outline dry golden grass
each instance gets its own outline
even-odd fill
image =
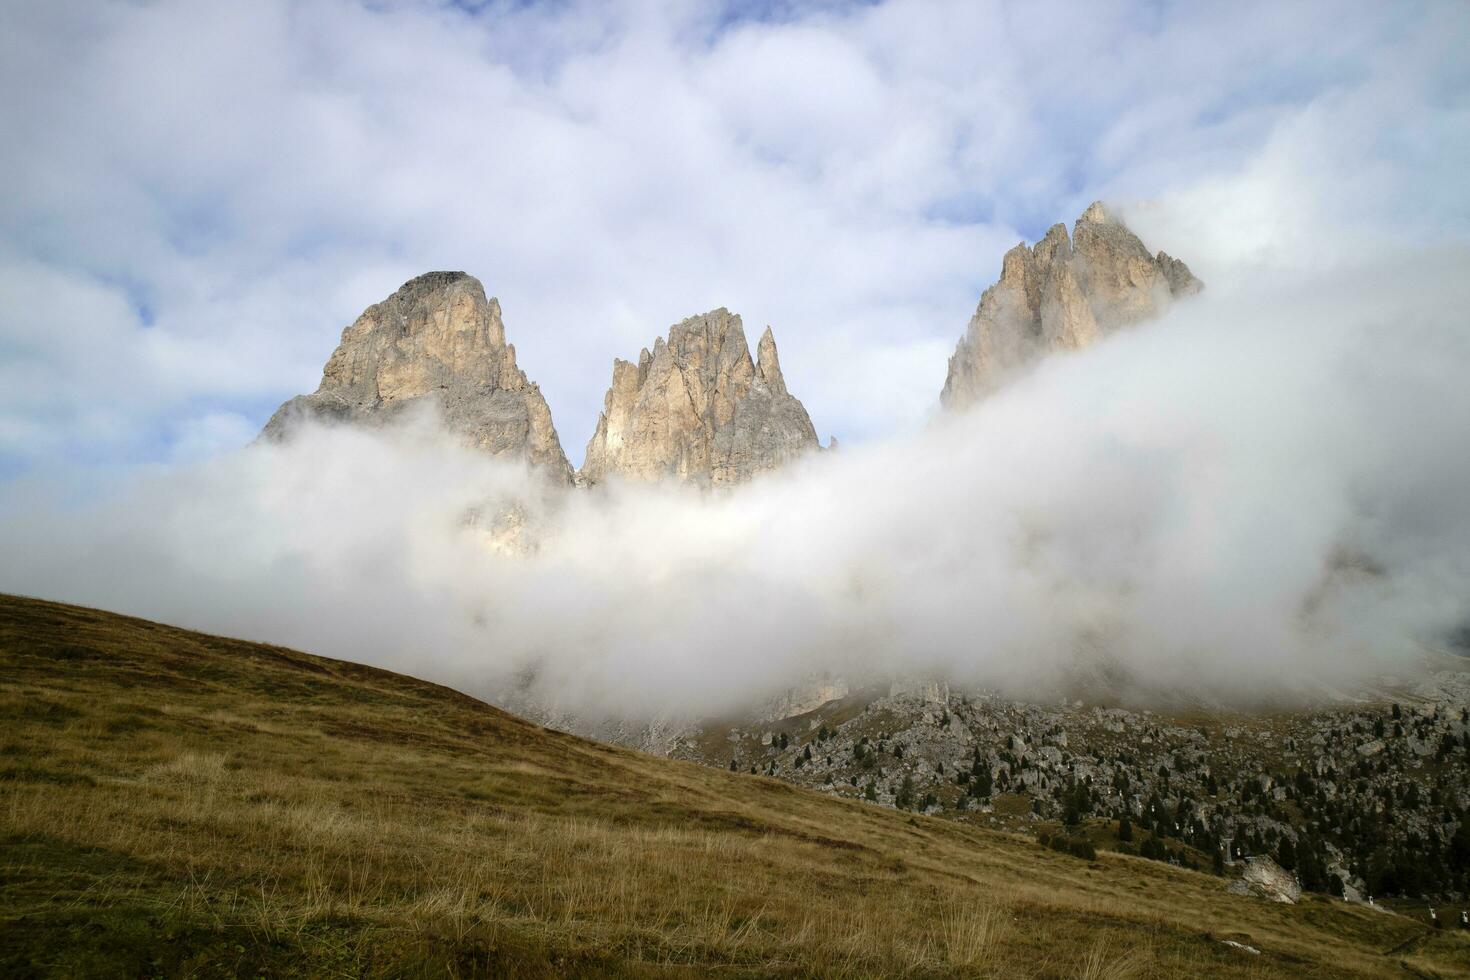
[[[1226,895],[1220,879],[1111,854],[1089,864],[1014,837],[809,793],[772,780],[662,760],[546,731],[449,690],[382,671],[65,606],[0,596],[0,975],[83,976],[951,976],[1074,977],[1465,975],[1470,956],[1462,936],[1318,898],[1292,909]],[[1222,944],[1225,937],[1262,949],[1258,957]]]

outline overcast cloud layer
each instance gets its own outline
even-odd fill
[[[68,599],[394,667],[491,695],[530,673],[578,707],[719,710],[815,671],[938,674],[962,681],[1027,683],[1101,668],[1152,683],[1247,695],[1350,683],[1411,656],[1470,615],[1470,325],[1470,68],[1465,4],[920,3],[715,5],[617,2],[537,6],[412,3],[0,2],[0,182],[0,589]],[[775,328],[790,389],[844,446],[726,497],[647,489],[547,495],[517,469],[460,452],[418,429],[390,437],[317,430],[291,446],[243,448],[281,400],[314,387],[343,326],[412,275],[437,267],[473,272],[501,302],[519,363],[545,390],[569,457],[580,460],[616,356],[629,357],[680,318],[721,305]],[[1169,317],[1043,367],[962,419],[933,418],[947,357],[1006,248],[1102,198],[1121,211],[1150,247],[1184,257],[1209,288]],[[525,507],[536,551],[501,555],[465,517],[512,501]]]
[[[1463,56],[1470,11],[1463,3],[1082,4],[947,2],[705,4],[641,2],[459,5],[429,2],[4,0],[0,56],[0,438],[0,477],[72,461],[114,464],[203,456],[242,445],[285,397],[312,389],[342,327],[411,276],[436,267],[471,271],[501,300],[521,363],[545,390],[569,457],[580,461],[617,356],[630,357],[678,319],[722,305],[775,329],[792,389],[807,405],[821,433],[847,442],[917,428],[933,409],[947,356],[1006,247],[1102,198],[1127,209],[1151,246],[1183,256],[1210,285],[1251,268],[1323,270],[1385,246],[1463,238],[1470,226],[1470,71]]]

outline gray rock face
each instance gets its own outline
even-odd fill
[[[1056,223],[1032,249],[1020,243],[1005,255],[1000,280],[985,292],[951,360],[941,399],[947,409],[963,409],[992,392],[1031,363],[1050,352],[1085,347],[1110,332],[1158,315],[1175,299],[1195,294],[1203,287],[1183,262],[1162,252],[1151,256],[1140,240],[1100,203],[1093,203],[1076,222],[1070,239],[1064,224]]]
[[[1284,904],[1296,904],[1301,898],[1301,888],[1293,876],[1267,856],[1254,856],[1246,859],[1246,867],[1241,877],[1229,887],[1236,894],[1249,895]]]
[[[644,348],[637,364],[615,359],[613,377],[595,433],[589,443],[580,477],[590,485],[614,476],[640,481],[673,479],[707,485],[737,484],[818,447],[816,432],[802,404],[787,391],[771,330],[766,328],[753,361],[739,317],[722,308],[672,326],[667,339],[656,339],[652,352]]]
[[[758,723],[773,722],[808,713],[828,703],[846,698],[851,692],[848,683],[840,677],[825,673],[816,673],[805,678],[797,685],[783,691],[767,700],[752,713],[752,720]]]
[[[430,272],[407,282],[387,299],[368,308],[343,334],[339,346],[327,362],[318,391],[289,400],[271,417],[261,437],[276,440],[288,435],[292,425],[305,418],[376,425],[390,421],[411,406],[435,401],[447,428],[472,447],[494,455],[524,458],[544,468],[557,481],[570,482],[571,470],[554,427],[548,406],[539,389],[516,365],[514,346],[507,344],[498,300],[486,296],[480,281],[462,272]]]

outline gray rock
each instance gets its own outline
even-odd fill
[[[615,359],[611,386],[579,476],[581,481],[593,485],[613,476],[639,481],[671,479],[705,485],[737,484],[819,447],[816,432],[802,404],[788,392],[770,328],[760,338],[756,360],[751,358],[740,317],[722,308],[672,326],[667,339],[656,339],[652,352],[644,348],[637,364]]]
[[[778,721],[813,711],[828,703],[847,697],[850,692],[849,686],[842,678],[823,673],[816,673],[803,678],[800,683],[778,693],[752,712],[752,720],[761,723]],[[820,724],[814,720],[812,726]]]
[[[507,344],[498,300],[487,299],[480,281],[462,272],[431,272],[412,279],[382,302],[372,305],[343,332],[339,346],[327,362],[318,391],[291,399],[276,411],[261,434],[267,440],[282,440],[303,419],[356,424],[384,424],[413,407],[433,403],[448,430],[470,446],[493,455],[526,459],[544,468],[556,481],[570,482],[571,471],[552,422],[550,410],[539,389],[516,365],[514,346]]]
[[[1051,352],[1084,348],[1110,332],[1158,315],[1175,299],[1193,295],[1203,287],[1183,262],[1162,252],[1151,256],[1140,240],[1099,202],[1090,206],[1077,221],[1070,239],[1064,225],[1056,223],[1032,249],[1020,243],[1004,255],[1000,280],[986,291],[952,358],[941,399],[946,409],[964,409],[992,392],[1041,357]]]
[[[1301,888],[1293,876],[1268,857],[1254,856],[1246,859],[1246,867],[1239,882],[1244,885],[1244,893],[1276,902],[1293,905],[1301,898]]]

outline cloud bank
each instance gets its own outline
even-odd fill
[[[908,435],[816,457],[725,495],[636,486],[549,492],[523,470],[447,446],[427,418],[394,433],[312,429],[285,446],[256,445],[218,458],[133,475],[91,502],[70,505],[40,479],[11,486],[0,526],[0,589],[71,599],[399,669],[496,699],[520,682],[576,711],[711,713],[737,708],[818,670],[849,677],[940,676],[962,684],[1026,686],[1103,672],[1151,686],[1233,698],[1348,688],[1381,670],[1401,668],[1470,613],[1470,415],[1467,251],[1409,253],[1336,275],[1285,276],[1241,290],[1211,290],[1153,323],[1119,334],[1084,352],[1053,358],[971,412]],[[530,551],[506,554],[507,525],[495,521],[513,501]]]
[[[964,0],[756,4],[582,0],[552,4],[331,0],[175,0],[103,4],[91,0],[11,0],[0,42],[0,332],[0,478],[74,462],[121,465],[205,456],[240,446],[284,399],[311,388],[342,327],[411,276],[434,268],[471,271],[501,300],[522,363],[545,390],[569,456],[576,461],[594,427],[613,356],[629,357],[679,319],[722,305],[776,331],[792,383],[820,429],[848,445],[922,427],[944,376],[944,360],[1006,248],[1080,212],[1094,198],[1150,204],[1134,215],[1146,242],[1184,258],[1212,285],[1240,266],[1324,271],[1382,247],[1464,240],[1470,232],[1470,82],[1462,57],[1470,11],[1463,2],[1011,3]]]
[[[0,429],[0,588],[73,600],[392,667],[493,696],[522,681],[588,709],[717,711],[813,672],[940,674],[961,682],[1027,685],[1090,672],[1241,697],[1355,682],[1467,620],[1466,244],[1470,239],[1469,7],[1460,2],[1175,4],[884,0],[876,3],[490,2],[19,0],[0,39]],[[843,448],[721,498],[645,489],[549,495],[523,472],[463,453],[433,437],[431,421],[391,435],[319,430],[286,447],[244,446],[283,399],[312,388],[341,328],[413,274],[465,268],[501,299],[520,362],[542,386],[573,461],[593,428],[613,356],[628,357],[681,317],[723,305],[776,330],[790,387]],[[963,419],[931,420],[947,357],[1006,248],[1103,198],[1150,244],[1187,260],[1209,290],[1162,321],[1044,366]],[[493,547],[507,501],[516,501],[534,551],[515,557]]]

